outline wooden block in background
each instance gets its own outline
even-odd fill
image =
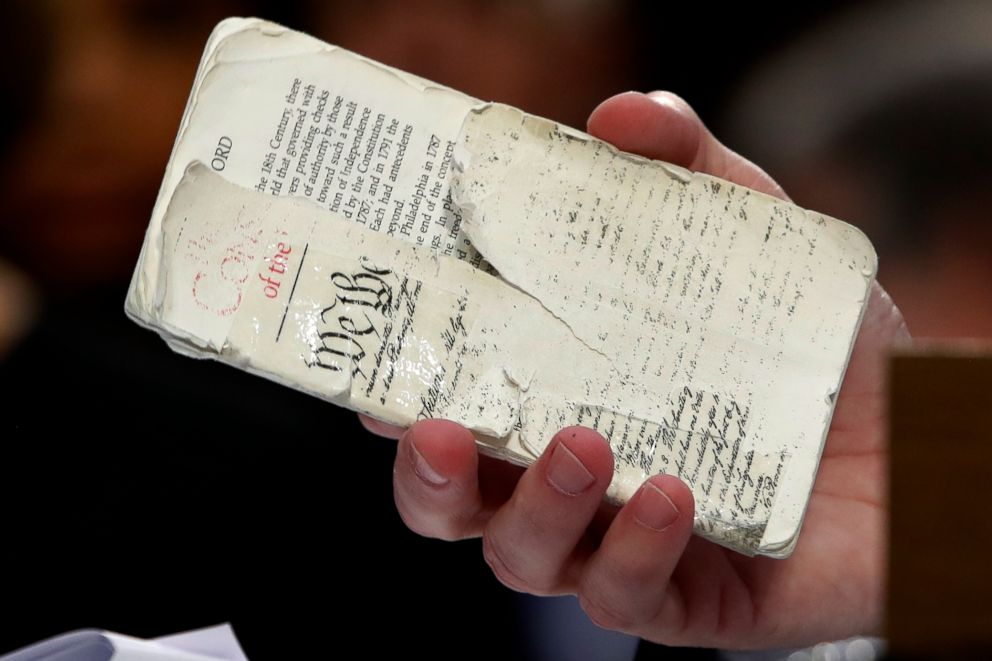
[[[887,635],[890,652],[896,657],[959,658],[966,656],[992,658],[992,351],[932,349],[917,353],[892,357],[890,373],[891,482],[891,525]]]

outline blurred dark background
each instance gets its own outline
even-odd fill
[[[992,119],[992,4],[985,2],[814,2],[781,4],[774,10],[740,2],[718,10],[710,3],[662,3],[633,0],[383,0],[322,2],[189,0],[28,0],[8,3],[2,30],[0,166],[0,594],[9,608],[0,623],[0,653],[71,628],[95,626],[144,637],[231,620],[252,661],[330,654],[345,640],[375,650],[429,650],[436,658],[535,656],[526,638],[532,622],[517,597],[491,579],[475,541],[452,545],[418,538],[403,527],[391,504],[392,443],[368,435],[348,412],[223,366],[181,358],[123,316],[124,295],[202,48],[213,25],[226,15],[260,15],[482,98],[502,101],[579,127],[599,100],[626,89],[671,89],[687,99],[722,140],[766,168],[799,203],[858,224],[873,238],[880,255],[880,279],[901,306],[917,336],[992,338]]]

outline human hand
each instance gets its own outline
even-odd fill
[[[593,430],[573,426],[558,433],[537,462],[526,470],[478,454],[471,432],[454,423],[435,419],[419,422],[406,431],[363,417],[363,423],[372,432],[399,439],[394,474],[394,496],[404,523],[422,535],[450,540],[482,536],[484,556],[499,580],[511,588],[541,595],[574,593],[595,623],[670,645],[738,648],[801,645],[880,630],[885,569],[887,465],[883,392],[885,355],[891,344],[909,339],[901,314],[876,282],[838,399],[799,543],[790,559],[748,558],[691,535],[694,502],[689,488],[674,476],[652,476],[624,508],[618,510],[601,502],[613,473],[613,459],[607,442]],[[587,130],[622,149],[711,174],[784,199],[785,193],[767,174],[717,141],[683,100],[669,93],[627,93],[610,98],[592,112]]]

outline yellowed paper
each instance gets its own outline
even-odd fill
[[[591,351],[606,358],[622,383],[638,383],[638,392],[619,399],[609,387],[589,404],[629,416],[622,442],[614,442],[623,481],[628,471],[633,486],[657,471],[674,472],[694,485],[696,499],[720,515],[712,517],[717,525],[765,526],[759,548],[770,551],[788,549],[801,522],[838,390],[876,268],[875,253],[862,233],[851,226],[728,182],[626,154],[588,136],[506,106],[487,106],[470,112],[460,134],[454,189],[471,240],[505,280],[536,298]],[[761,503],[745,502],[735,487],[753,481]],[[665,444],[682,458],[666,464]],[[536,436],[532,448],[538,452],[547,440]]]
[[[617,470],[607,497],[624,503],[652,473],[675,473],[692,485],[697,504],[696,533],[745,553],[787,556],[797,537],[833,406],[875,270],[875,255],[861,233],[846,225],[724,181],[622,153],[589,136],[505,106],[485,104],[260,20],[236,18],[221,24],[208,44],[128,298],[128,313],[162,334],[177,351],[219,359],[397,425],[435,416],[453,419],[474,430],[487,451],[524,465],[534,461],[561,426],[583,423],[604,433],[615,453]]]

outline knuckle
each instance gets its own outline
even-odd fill
[[[394,468],[393,483],[393,495],[396,508],[404,524],[412,531],[422,536],[447,541],[455,541],[478,536],[479,532],[478,516],[481,514],[478,503],[473,502],[471,495],[461,490],[451,488],[434,492],[404,471]]]
[[[613,604],[608,603],[599,596],[589,594],[587,590],[578,595],[580,606],[592,622],[598,626],[605,629],[627,632],[632,630],[641,623],[639,618],[627,609],[617,607]]]
[[[425,512],[422,506],[411,507],[407,500],[399,495],[399,491],[394,491],[394,500],[397,511],[404,525],[413,532],[424,537],[449,541],[456,541],[465,537],[464,526],[459,519],[439,512]]]
[[[494,543],[490,535],[484,535],[482,545],[483,556],[485,561],[492,571],[495,576],[502,584],[511,589],[523,592],[528,592],[526,584],[510,567],[505,560],[502,553]]]
[[[394,498],[398,514],[406,527],[413,532],[421,536],[432,538],[435,536],[428,526],[424,525],[420,518],[414,515],[409,511],[400,498]]]
[[[458,541],[469,537],[466,527],[460,519],[444,518],[438,522],[435,531],[435,538],[445,541]]]
[[[625,591],[631,591],[638,590],[647,585],[651,585],[657,582],[656,569],[647,563],[620,557],[613,557],[607,567],[600,567],[600,571],[604,574],[609,584]]]
[[[507,502],[516,535],[529,539],[553,539],[560,536],[569,535],[574,531],[569,517],[557,517],[549,514],[548,510],[533,498],[522,497],[518,492]]]
[[[513,554],[506,554],[500,544],[494,541],[491,535],[485,534],[483,538],[483,557],[498,580],[507,587],[516,591],[540,595],[555,594],[556,580],[535,576],[530,576],[520,567]]]
[[[553,522],[547,521],[540,511],[533,507],[531,503],[527,502],[523,502],[518,498],[513,498],[510,503],[515,524],[523,534],[530,536],[540,536],[554,530]]]

